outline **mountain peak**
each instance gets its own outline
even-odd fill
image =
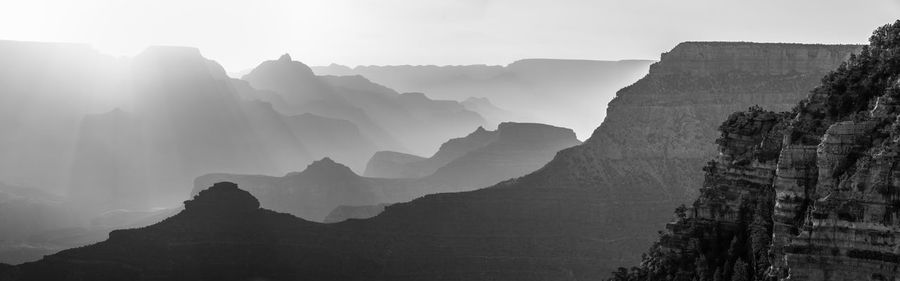
[[[289,53],[284,53],[279,59],[279,61],[288,62],[292,61],[292,59]]]
[[[185,201],[185,209],[189,211],[235,212],[248,211],[259,209],[260,205],[259,201],[248,192],[239,188],[238,185],[232,182],[219,182],[195,195],[191,200]]]
[[[320,160],[316,161],[307,166],[307,167],[304,171],[299,174],[304,175],[317,176],[338,177],[358,177],[350,168],[342,164],[338,163],[334,161],[329,157],[325,157]]]

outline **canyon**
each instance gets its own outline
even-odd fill
[[[821,78],[859,50],[861,46],[708,42],[685,42],[662,55],[643,79],[619,91],[608,107],[606,119],[583,144],[558,152],[550,162],[533,173],[486,188],[467,192],[431,194],[409,202],[393,204],[373,218],[321,225],[259,208],[259,201],[233,183],[216,183],[185,204],[185,210],[161,223],[143,228],[113,231],[107,241],[50,255],[39,261],[1,270],[0,276],[10,280],[64,280],[78,276],[93,280],[141,279],[152,280],[190,280],[197,279],[238,280],[250,278],[289,279],[300,277],[322,280],[419,280],[423,279],[460,280],[593,280],[610,276],[616,267],[638,263],[641,251],[648,248],[672,216],[670,211],[698,196],[695,188],[705,181],[701,168],[715,155],[716,127],[733,112],[758,105],[756,112],[787,110],[819,84]],[[773,128],[768,125],[760,125],[735,132],[734,154],[741,153],[742,145],[764,137],[740,137]],[[779,115],[752,117],[744,124],[767,124],[779,119]],[[754,176],[756,169],[732,172]]]

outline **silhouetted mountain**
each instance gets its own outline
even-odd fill
[[[360,170],[374,152],[387,148],[375,145],[351,122],[309,115],[287,116],[276,111],[272,104],[256,100],[259,96],[280,97],[276,92],[254,89],[247,82],[227,77],[221,66],[203,57],[197,49],[177,47],[152,47],[132,58],[116,58],[99,54],[85,45],[0,41],[0,61],[5,66],[0,72],[0,163],[0,180],[63,195],[51,202],[37,197],[14,196],[3,206],[10,230],[0,232],[0,261],[18,262],[38,257],[51,251],[99,241],[110,227],[126,227],[125,221],[134,220],[157,207],[177,205],[190,191],[190,183],[195,177],[212,172],[283,174],[308,164],[319,157],[333,157]],[[314,82],[328,90],[333,87],[313,76]],[[117,219],[110,219],[111,212],[117,213]]]
[[[398,178],[421,178],[432,174],[438,169],[476,149],[483,147],[496,140],[497,136],[497,131],[488,131],[479,126],[476,130],[465,137],[452,139],[442,144],[438,151],[431,158],[422,158],[417,156],[388,151],[381,151],[375,154],[368,162],[365,175],[371,177]]]
[[[501,123],[496,131],[496,139],[479,148],[469,151],[439,168],[432,174],[422,179],[431,186],[436,187],[440,190],[464,190],[493,185],[504,180],[520,176],[538,169],[552,160],[558,151],[581,144],[571,129],[555,127],[543,124],[527,123]]]
[[[215,182],[226,181],[238,183],[260,199],[265,207],[315,221],[322,221],[339,206],[370,206],[388,203],[405,202],[428,194],[472,190],[525,174],[538,168],[550,160],[557,151],[580,143],[571,130],[538,124],[502,123],[497,131],[487,131],[481,128],[464,138],[454,139],[442,145],[442,149],[431,158],[401,166],[396,162],[398,168],[413,170],[399,172],[408,174],[419,173],[431,173],[417,178],[393,179],[381,177],[360,177],[348,168],[328,158],[315,162],[302,172],[279,177],[252,175],[216,174],[205,175],[194,181],[195,192]],[[381,155],[396,155],[394,159],[411,158],[401,154],[381,153]]]
[[[497,116],[494,109],[468,107],[484,116],[492,123],[513,121],[522,122],[536,122],[572,128],[582,137],[586,137],[604,118],[604,107],[617,90],[635,81],[647,72],[648,67],[652,61],[644,60],[606,61],[545,59],[525,59],[503,66],[473,65],[451,66],[412,66],[408,65],[388,66],[360,66],[352,68],[333,64],[329,66],[312,68],[315,73],[322,75],[362,75],[375,82],[403,92],[423,92],[434,98],[462,101],[472,97],[487,98],[513,114]]]
[[[588,278],[597,274],[598,256],[593,239],[570,236],[571,231],[595,229],[582,224],[583,217],[560,214],[559,204],[546,204],[531,199],[530,209],[487,208],[478,201],[524,199],[540,194],[555,194],[556,198],[575,199],[558,192],[518,193],[526,197],[504,198],[506,194],[496,194],[502,189],[489,189],[455,195],[447,194],[426,196],[415,204],[399,204],[388,207],[384,214],[373,219],[332,224],[318,224],[259,208],[258,201],[231,183],[218,183],[185,202],[185,209],[177,215],[149,227],[111,232],[108,240],[94,245],[63,251],[37,262],[24,264],[6,271],[3,280],[69,280],[76,278],[102,281],[147,279],[166,280],[293,280],[299,278],[314,280],[357,280],[364,277],[371,280],[420,280],[440,277],[449,280],[564,280]],[[472,219],[487,211],[493,215],[485,220]],[[460,212],[445,213],[447,206]],[[590,209],[576,214],[592,214]],[[518,218],[515,224],[508,224],[512,218]]]
[[[82,205],[101,211],[113,208],[139,208],[170,203],[190,191],[183,183],[199,175],[217,171],[243,171],[257,173],[282,173],[311,160],[308,152],[283,122],[282,117],[268,105],[243,101],[220,65],[202,57],[197,49],[176,47],[152,47],[135,57],[131,63],[132,88],[134,104],[132,113],[117,110],[106,114],[89,116],[83,120],[73,166],[69,194]]]
[[[422,184],[446,191],[456,190],[455,188],[473,188],[492,185],[503,180],[523,175],[546,164],[559,150],[580,144],[571,130],[542,124],[516,123],[507,122],[499,125],[497,131],[488,131],[480,127],[465,137],[452,139],[442,145],[438,152],[429,158],[416,161],[411,157],[399,154],[379,152],[368,162],[366,175],[374,177],[399,178],[421,178]]]
[[[347,167],[328,158],[311,163],[303,172],[291,173],[281,177],[254,175],[212,174],[201,176],[194,181],[195,193],[216,182],[225,181],[234,182],[244,187],[261,201],[263,206],[277,211],[289,213],[312,221],[323,221],[330,212],[339,206],[346,205],[374,205],[384,203],[408,201],[423,194],[426,189],[415,184],[412,180],[371,178],[361,177]]]
[[[242,78],[255,88],[276,92],[278,97],[267,95],[258,98],[270,102],[281,112],[287,114],[311,113],[326,117],[348,120],[356,124],[364,135],[383,149],[421,153],[433,152],[437,143],[471,128],[484,124],[485,120],[478,114],[468,110],[456,101],[442,101],[430,99],[423,94],[400,94],[393,90],[371,82],[362,76],[315,76],[307,66],[300,62],[292,61],[288,55],[278,60],[264,62]]]

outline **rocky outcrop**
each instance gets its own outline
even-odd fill
[[[677,209],[678,217],[646,256],[640,267],[621,269],[613,280],[709,280],[894,280],[900,277],[900,261],[898,257],[897,194],[899,179],[893,174],[899,160],[895,151],[900,150],[900,120],[895,102],[900,91],[900,64],[898,60],[900,21],[876,29],[867,46],[823,79],[821,84],[792,110],[771,121],[768,129],[753,130],[734,136],[735,128],[756,128],[738,116],[762,116],[775,114],[757,109],[734,115],[722,125],[721,156],[709,164],[701,194],[691,207]],[[767,71],[780,72],[795,63],[772,63]],[[755,168],[759,173],[732,173]]]
[[[252,211],[260,208],[260,204],[258,200],[245,190],[239,189],[237,184],[229,182],[218,182],[208,188],[197,193],[192,200],[185,201],[184,206],[186,212],[199,213],[197,212],[215,213],[215,215],[223,215],[233,213],[243,213]]]

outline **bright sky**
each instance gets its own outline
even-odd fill
[[[105,52],[120,55],[132,55],[149,45],[182,45],[199,47],[206,57],[219,61],[230,71],[240,71],[289,51],[295,59],[311,65],[322,65],[334,62],[347,65],[394,64],[505,64],[521,58],[654,59],[680,42],[706,40],[733,41],[824,43],[864,43],[874,28],[900,18],[900,0],[541,0],[283,0],[134,0],[0,0],[0,40],[55,41],[88,43]]]

